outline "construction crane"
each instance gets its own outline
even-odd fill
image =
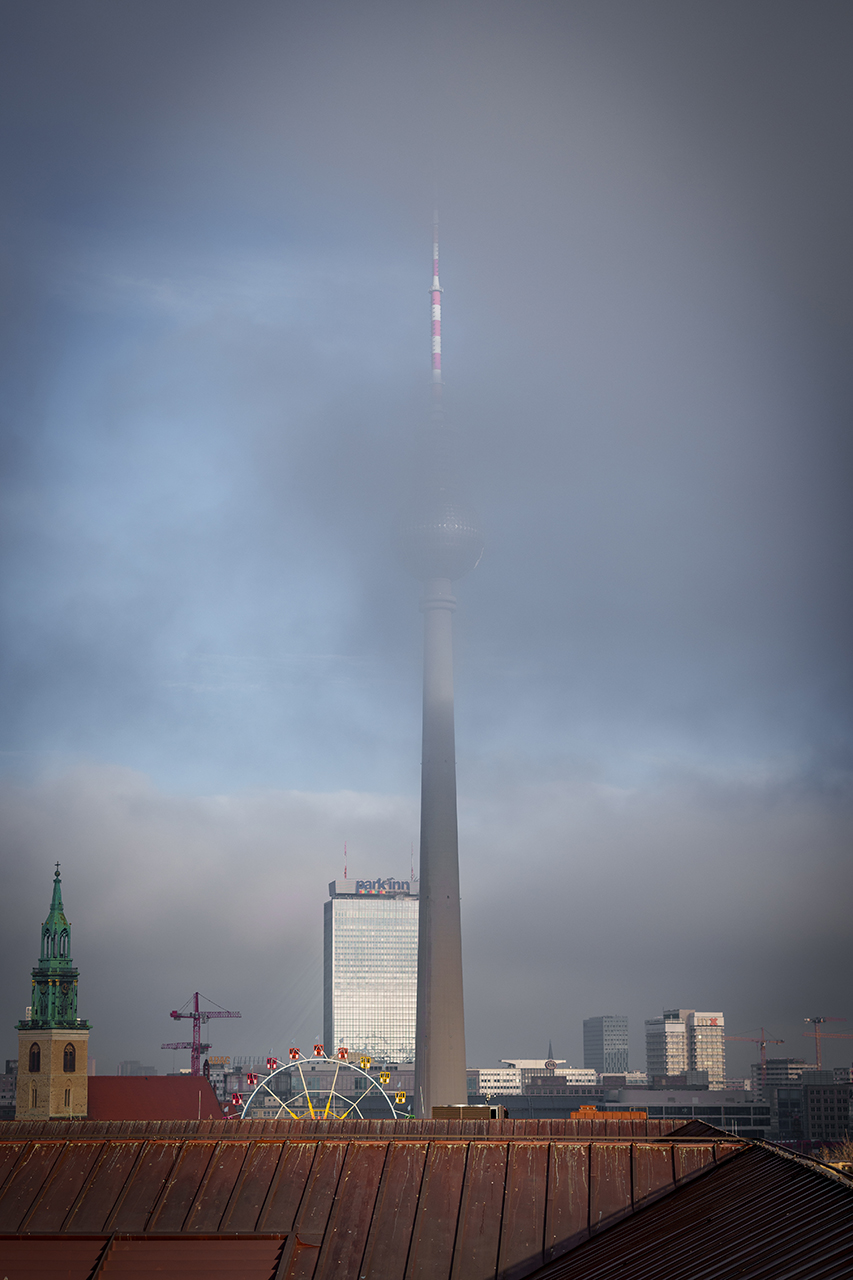
[[[240,1012],[224,1010],[217,1006],[216,1010],[199,1010],[200,993],[195,992],[192,997],[192,1010],[186,1011],[188,1000],[181,1010],[173,1010],[170,1014],[171,1018],[178,1020],[184,1018],[193,1020],[193,1037],[191,1042],[164,1043],[160,1048],[178,1050],[191,1049],[191,1075],[201,1076],[201,1055],[209,1050],[211,1044],[201,1042],[201,1026],[213,1018],[241,1018]]]
[[[821,1045],[822,1038],[842,1038],[853,1039],[853,1033],[843,1033],[821,1032],[821,1025],[829,1021],[843,1021],[847,1019],[834,1017],[808,1017],[803,1020],[813,1025],[813,1032],[801,1033],[805,1036],[814,1035],[815,1042],[816,1062],[817,1071],[822,1069]]]
[[[761,1027],[761,1035],[760,1039],[752,1037],[742,1036],[726,1036],[726,1040],[738,1040],[747,1041],[758,1044],[760,1048],[761,1080],[762,1090],[766,1088],[767,1078],[767,1055],[766,1050],[768,1044],[781,1044],[785,1042],[781,1039],[776,1039],[768,1038],[765,1033],[765,1029]]]

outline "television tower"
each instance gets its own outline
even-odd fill
[[[479,564],[484,543],[477,520],[458,498],[454,432],[445,422],[442,401],[441,337],[441,287],[439,282],[437,214],[434,225],[432,289],[432,417],[423,441],[419,487],[401,526],[401,548],[407,569],[423,583],[424,644],[418,967],[415,1081],[415,1113],[430,1118],[433,1105],[463,1104],[467,1097],[462,968],[452,650],[452,615],[456,604],[451,584]]]

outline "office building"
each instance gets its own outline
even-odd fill
[[[628,1072],[628,1018],[623,1015],[605,1015],[583,1019],[584,1067],[593,1069],[600,1074],[612,1074]]]
[[[658,1078],[681,1075],[688,1069],[687,1031],[684,1020],[671,1012],[645,1021],[646,1049],[646,1072],[649,1083]]]
[[[415,1051],[418,948],[418,896],[408,880],[334,881],[329,885],[330,900],[324,904],[324,1046],[329,1057],[344,1045],[353,1056],[366,1055],[376,1062],[414,1062]]]
[[[664,1010],[662,1017],[646,1020],[646,1042],[647,1074],[650,1085],[656,1077],[676,1076],[688,1071],[707,1071],[710,1090],[717,1090],[726,1088],[724,1015],[720,1012],[703,1012],[687,1009]]]
[[[800,1083],[803,1071],[809,1066],[802,1058],[768,1058],[765,1063],[752,1063],[751,1068],[751,1087],[753,1093],[758,1094],[775,1086],[795,1085]]]
[[[853,1085],[849,1082],[838,1082],[832,1070],[822,1071],[810,1070],[802,1073],[802,1113],[804,1136],[808,1142],[839,1142],[849,1137],[853,1129]]]
[[[628,1088],[617,1091],[615,1095],[621,1105],[647,1111],[649,1119],[657,1119],[687,1123],[692,1120],[698,1120],[710,1125],[747,1138],[764,1139],[770,1135],[772,1119],[771,1107],[744,1090],[693,1090],[689,1089],[661,1090],[648,1090]]]
[[[494,1095],[521,1095],[523,1091],[522,1085],[521,1072],[518,1068],[505,1066],[500,1068],[468,1069],[468,1094],[489,1096]]]

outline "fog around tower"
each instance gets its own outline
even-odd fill
[[[851,834],[850,399],[851,195],[850,8],[839,4],[618,2],[401,4],[52,4],[7,6],[2,75],[4,341],[3,496],[2,1023],[11,1057],[57,858],[99,1073],[130,1057],[171,1070],[169,1011],[197,989],[244,1018],[215,1028],[214,1053],[264,1053],[315,1039],[321,1026],[321,903],[347,852],[356,875],[407,875],[418,826],[421,614],[392,538],[411,479],[415,438],[429,415],[429,286],[432,206],[441,208],[445,407],[460,435],[460,475],[487,536],[482,564],[458,584],[455,620],[457,741],[468,1057],[473,1066],[553,1051],[578,1066],[584,1016],[628,1013],[633,1066],[643,1067],[642,1021],[668,1006],[723,1009],[730,1032],[773,1031],[785,1055],[810,1058],[804,1016],[853,1017],[847,986]],[[729,1043],[730,1073],[746,1073],[753,1046]],[[826,1041],[825,1062],[850,1062],[849,1041]]]

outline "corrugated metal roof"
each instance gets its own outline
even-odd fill
[[[147,1120],[174,1121],[223,1119],[223,1112],[215,1093],[208,1080],[204,1076],[179,1075],[162,1077],[104,1076],[88,1077],[88,1121],[140,1121]]]
[[[634,1280],[839,1280],[853,1276],[853,1184],[823,1174],[817,1165],[789,1158],[767,1147],[753,1146],[712,1174],[678,1190],[648,1212],[641,1212],[535,1273],[530,1280],[615,1280],[629,1275]]]

